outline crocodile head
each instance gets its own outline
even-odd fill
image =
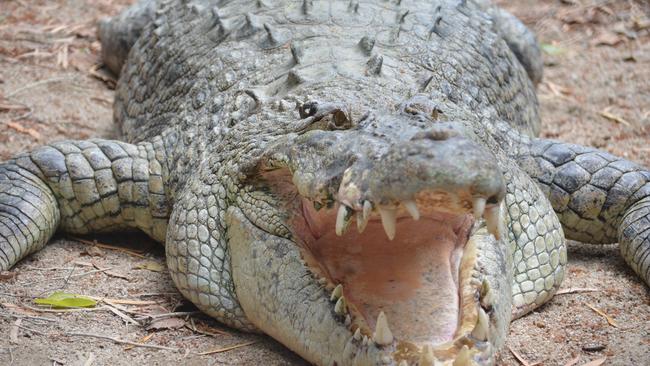
[[[353,122],[342,107],[327,103],[304,103],[300,108],[302,130],[282,137],[267,146],[248,182],[245,204],[229,211],[228,220],[232,270],[238,300],[251,323],[312,362],[324,365],[469,365],[492,363],[495,350],[502,344],[510,317],[510,285],[501,208],[505,191],[504,180],[495,158],[461,122],[439,121],[435,115],[439,112],[424,99],[420,103],[416,98],[387,113],[367,113]]]

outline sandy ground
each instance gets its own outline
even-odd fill
[[[162,248],[141,235],[92,237],[91,244],[58,236],[47,248],[18,264],[11,272],[0,274],[0,365],[170,365],[301,365],[305,362],[268,337],[237,333],[199,314],[178,295],[166,271],[155,265],[165,263]],[[545,49],[545,77],[539,89],[544,125],[543,136],[595,146],[650,166],[650,4],[640,1],[524,1],[498,1],[534,29]],[[93,28],[97,20],[120,10],[130,0],[0,0],[0,160],[52,140],[68,138],[113,137],[119,135],[111,121],[112,91],[101,70],[94,73],[99,47]],[[574,243],[569,249],[570,264],[564,286],[568,291],[528,316],[513,322],[507,345],[523,359],[519,362],[508,348],[501,352],[499,364],[580,365],[605,358],[606,365],[650,365],[650,291],[623,262],[616,246],[594,246]],[[33,298],[59,290],[104,298],[128,301],[106,303],[91,311],[50,312],[34,309]],[[147,330],[127,319],[181,311],[179,318],[185,321],[155,319]],[[138,347],[131,349],[101,336],[175,349],[171,350]],[[92,245],[92,240],[125,249],[120,250]],[[610,316],[615,326],[589,307],[591,306]],[[223,351],[197,356],[196,352]]]

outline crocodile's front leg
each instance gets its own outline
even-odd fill
[[[650,173],[647,169],[629,161],[595,149],[572,144],[542,139],[531,139],[519,154],[519,163],[538,183],[550,200],[562,223],[567,238],[590,243],[610,243],[619,242],[621,252],[626,261],[641,277],[646,283],[650,284]]]
[[[80,234],[131,227],[140,229],[158,241],[164,241],[170,207],[169,200],[164,188],[164,181],[168,175],[164,162],[166,157],[162,139],[158,138],[150,142],[133,145],[118,141],[102,140],[76,141],[63,141],[38,148],[31,152],[21,154],[10,160],[0,164],[0,270],[6,270],[27,255],[43,247],[56,230]]]

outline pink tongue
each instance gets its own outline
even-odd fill
[[[388,240],[381,224],[378,220],[371,221],[362,235],[358,233],[354,222],[343,237],[335,236],[333,215],[312,212],[309,221],[310,231],[318,237],[306,244],[313,257],[327,273],[331,281],[343,284],[345,298],[363,315],[371,329],[375,329],[375,322],[380,311],[385,311],[392,333],[400,340],[419,343],[426,342],[437,344],[451,340],[458,325],[459,302],[456,278],[461,251],[455,247],[459,236],[453,230],[459,226],[459,218],[448,215],[439,219],[422,218],[418,222],[406,217],[398,219],[396,238],[392,241]]]

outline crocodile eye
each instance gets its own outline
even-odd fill
[[[298,106],[298,110],[299,114],[302,119],[310,119],[311,124],[309,130],[317,129],[326,130],[337,130],[348,129],[352,127],[352,122],[344,110],[345,105],[340,103],[331,103],[325,102],[311,101],[302,104]]]

